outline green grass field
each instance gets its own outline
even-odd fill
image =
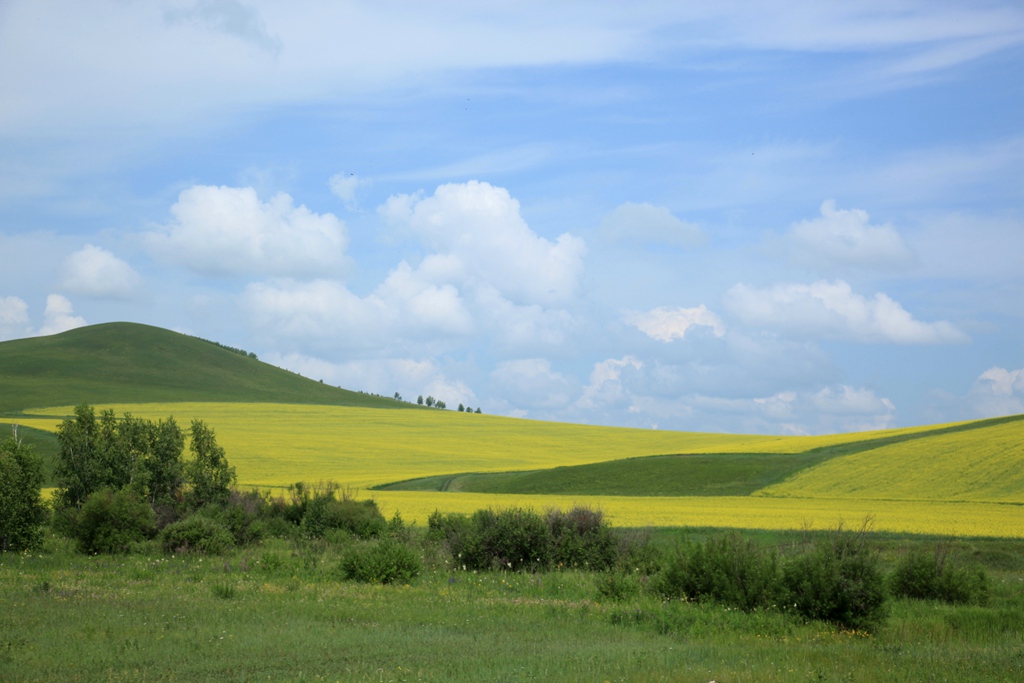
[[[1024,636],[1024,548],[1021,541],[960,541],[957,552],[983,560],[994,581],[988,606],[954,606],[906,600],[893,601],[887,623],[874,634],[851,632],[769,611],[749,614],[709,604],[663,601],[642,595],[619,602],[606,600],[598,591],[596,575],[569,571],[541,574],[460,572],[435,564],[409,586],[369,586],[340,581],[338,547],[307,548],[277,541],[222,557],[139,555],[88,558],[52,546],[42,553],[0,556],[0,679],[7,681],[518,681],[728,682],[732,683],[977,681],[1008,683],[1024,678],[1021,644]],[[930,547],[932,539],[885,536],[878,546],[889,564],[910,547]],[[777,534],[758,539],[783,548],[799,539]],[[666,544],[675,536],[664,531]]]

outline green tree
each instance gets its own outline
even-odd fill
[[[151,504],[174,501],[181,495],[185,479],[185,473],[182,457],[185,440],[183,430],[178,426],[172,416],[151,426],[149,456],[146,462],[147,466],[149,498]]]
[[[58,508],[66,508],[79,507],[89,495],[104,485],[103,463],[98,454],[100,434],[93,407],[83,403],[74,409],[74,418],[66,418],[57,429],[57,437],[60,449],[54,471],[54,478],[57,488],[55,499]]]
[[[41,537],[41,527],[45,517],[45,509],[41,496],[41,489],[44,477],[42,461],[30,446],[22,444],[16,437],[0,440],[0,552],[25,550],[37,546]]]
[[[198,505],[209,503],[222,503],[227,501],[231,486],[235,481],[235,468],[228,465],[224,449],[217,444],[214,431],[201,420],[193,419],[190,433],[190,448],[193,458],[186,466],[186,472],[194,501]]]

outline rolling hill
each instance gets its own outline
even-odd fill
[[[329,386],[262,362],[207,341],[155,327],[131,323],[110,323],[83,327],[56,335],[0,342],[0,415],[8,415],[33,408],[59,405],[193,401],[222,402],[266,402],[392,408],[413,407],[402,402]]]

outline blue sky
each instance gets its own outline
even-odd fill
[[[411,398],[422,394],[496,414],[653,428],[741,432],[814,433],[888,427],[1024,412],[1024,8],[1017,2],[602,2],[432,3],[203,0],[81,3],[10,1],[0,7],[0,293],[0,340],[50,334],[85,324],[124,320],[162,326],[253,351],[267,361],[346,388]]]

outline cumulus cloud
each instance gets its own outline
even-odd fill
[[[42,336],[56,334],[87,325],[84,318],[73,315],[73,307],[71,303],[66,297],[56,294],[50,294],[47,298],[46,306],[44,312],[44,323],[38,334]]]
[[[619,206],[603,219],[601,226],[602,231],[611,238],[616,240],[663,244],[686,247],[698,246],[706,241],[706,237],[697,225],[680,220],[664,207],[658,207],[648,203],[636,203],[628,202]]]
[[[725,333],[725,326],[721,319],[703,304],[694,308],[683,308],[659,307],[646,312],[630,312],[624,318],[627,323],[636,327],[649,337],[666,343],[678,339],[684,338],[688,330],[696,326],[710,328],[715,336],[722,337]]]
[[[356,193],[359,188],[368,184],[368,181],[353,174],[338,173],[334,175],[329,179],[328,184],[330,189],[333,194],[342,200],[346,207],[351,210],[357,207],[357,200]]]
[[[200,0],[191,7],[165,10],[164,19],[169,25],[190,24],[229,35],[254,45],[275,55],[279,54],[282,48],[281,38],[269,34],[258,11],[235,0]]]
[[[28,306],[26,302],[16,296],[2,296],[0,300],[0,341],[9,339],[22,337],[30,334],[28,311]]]
[[[421,280],[411,268],[403,261],[372,294],[366,297],[359,297],[337,281],[317,280],[310,282],[280,281],[249,284],[245,291],[244,300],[256,324],[293,338],[329,340],[338,347],[371,347],[388,342],[394,343],[396,335],[414,340],[420,335],[463,335],[472,331],[473,322],[456,289],[450,285],[438,286]]]
[[[847,210],[837,209],[835,201],[830,199],[822,203],[819,217],[793,224],[788,234],[799,259],[821,265],[853,266],[874,269],[886,269],[904,266],[913,261],[913,254],[897,231],[889,224],[871,225],[868,213],[860,209]]]
[[[71,292],[97,298],[127,299],[132,296],[141,283],[141,278],[131,266],[108,251],[90,244],[69,256],[64,263],[63,287]]]
[[[612,408],[624,408],[634,412],[634,394],[624,386],[624,375],[630,371],[640,371],[644,365],[642,361],[631,355],[619,359],[612,358],[596,363],[590,375],[589,384],[583,389],[582,394],[575,403],[575,408],[586,410],[600,410]]]
[[[898,303],[883,293],[877,293],[870,299],[855,293],[846,281],[838,280],[834,282],[820,281],[809,284],[780,284],[767,289],[756,289],[740,283],[729,289],[725,296],[725,305],[730,312],[745,324],[800,336],[839,339],[869,343],[882,342],[905,344],[929,344],[962,343],[970,340],[966,334],[947,321],[928,323],[917,320]]]
[[[471,180],[467,183],[441,185],[430,198],[418,194],[392,196],[380,209],[381,215],[394,224],[403,227],[419,238],[435,254],[433,262],[423,265],[424,272],[436,272],[436,276],[473,288],[488,284],[514,303],[546,305],[564,303],[576,296],[584,268],[583,259],[586,250],[583,240],[567,233],[561,235],[553,242],[536,234],[521,217],[519,204],[506,189]]]
[[[316,276],[338,271],[344,265],[344,251],[348,243],[345,224],[331,213],[315,214],[303,206],[294,207],[292,198],[284,193],[277,194],[268,202],[261,202],[252,187],[194,186],[181,192],[176,203],[171,207],[172,221],[147,235],[147,245],[157,256],[203,274],[226,275]]]
[[[975,414],[981,417],[992,417],[1024,413],[1024,369],[1009,370],[999,367],[992,367],[981,374],[974,383],[968,395],[968,401]]]
[[[476,394],[461,380],[449,378],[441,367],[432,360],[404,358],[363,359],[337,363],[298,353],[281,354],[271,353],[262,357],[267,362],[291,370],[309,378],[322,380],[328,384],[351,388],[390,397],[398,392],[405,401],[415,401],[417,395],[431,395],[453,408],[460,403],[476,406],[477,402]]]
[[[577,382],[554,370],[549,360],[542,358],[530,358],[506,361],[499,364],[490,374],[498,395],[520,408],[543,409],[564,408],[578,392]],[[524,416],[527,414],[524,410],[520,415]]]

